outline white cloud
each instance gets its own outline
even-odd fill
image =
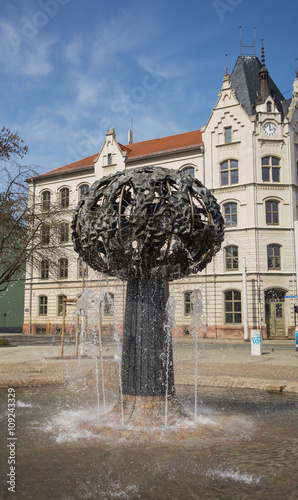
[[[46,75],[50,73],[53,69],[50,59],[52,46],[57,42],[57,38],[45,39],[41,37],[34,37],[27,39],[11,24],[4,21],[0,21],[0,46],[1,44],[0,60],[2,64],[2,69],[7,73],[28,75],[31,76]]]
[[[84,41],[83,41],[81,36],[77,35],[75,35],[72,41],[66,45],[65,44],[64,49],[65,57],[67,62],[73,65],[78,65],[82,63],[83,61]]]

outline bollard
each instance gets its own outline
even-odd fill
[[[261,331],[259,330],[251,330],[251,355],[262,355],[262,340]]]

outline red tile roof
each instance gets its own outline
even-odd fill
[[[72,163],[66,165],[45,173],[35,176],[38,178],[49,176],[53,176],[65,173],[67,172],[76,171],[80,169],[87,169],[93,167],[94,161],[98,155],[99,153],[90,156]]]
[[[198,146],[202,144],[202,134],[200,130],[193,131],[152,140],[129,144],[124,146],[119,144],[122,150],[128,152],[128,159],[131,160],[149,156],[153,156],[164,153],[187,149]]]
[[[202,134],[200,130],[193,131],[161,138],[135,143],[124,145],[118,143],[121,150],[127,152],[127,160],[131,161],[143,158],[146,158],[164,153],[174,152],[176,151],[194,148],[203,144],[202,139]],[[81,160],[74,162],[37,176],[39,178],[50,176],[53,176],[74,171],[87,169],[92,167],[99,153],[97,153]]]

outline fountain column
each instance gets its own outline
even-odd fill
[[[170,396],[175,394],[173,369],[172,345],[167,337],[166,324],[166,305],[169,295],[169,286],[166,280],[155,278],[144,279],[132,278],[127,284],[125,318],[124,323],[122,360],[122,389],[124,395],[143,396]]]

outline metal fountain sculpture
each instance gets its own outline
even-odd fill
[[[88,193],[79,203],[74,215],[72,224],[74,247],[84,261],[93,269],[127,282],[125,315],[123,329],[122,368],[122,390],[124,405],[129,406],[129,411],[139,407],[141,401],[159,402],[167,398],[175,402],[175,393],[171,339],[169,340],[165,326],[166,320],[166,306],[169,295],[168,282],[203,270],[220,248],[223,238],[223,219],[214,196],[196,179],[183,172],[160,167],[142,167],[105,177],[95,182]]]

